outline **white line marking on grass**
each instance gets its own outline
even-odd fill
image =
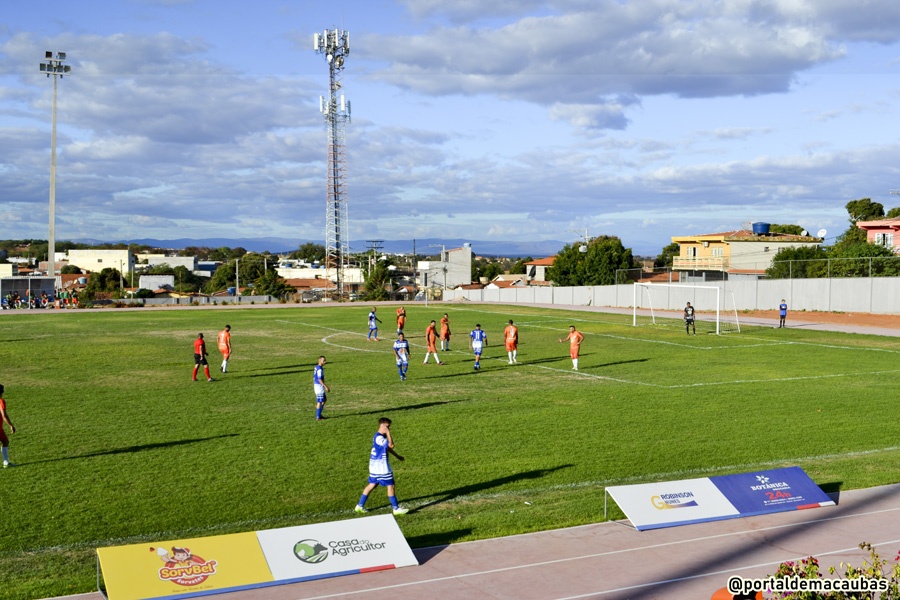
[[[343,330],[309,323],[281,320],[276,321],[278,322],[311,327],[315,327],[335,332],[321,339],[323,343],[330,346],[354,351],[374,353],[385,353],[392,348],[384,345],[385,350],[362,348],[342,345],[330,341],[330,338],[339,335],[364,336],[366,335],[355,331]],[[411,347],[425,348],[425,345],[410,342]]]
[[[726,385],[756,383],[764,383],[798,381],[813,380],[847,377],[858,377],[900,373],[900,369],[891,370],[849,373],[839,373],[810,376],[801,376],[781,378],[740,380],[686,384],[659,386],[668,389],[674,389]]]

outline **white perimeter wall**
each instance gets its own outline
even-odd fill
[[[900,278],[831,278],[826,279],[739,280],[698,284],[699,287],[717,287],[733,293],[737,310],[776,309],[783,298],[792,311],[859,312],[886,314],[900,313]],[[474,301],[525,304],[551,304],[631,308],[634,303],[634,284],[623,285],[583,287],[535,287],[471,290],[445,290],[444,300],[450,301],[462,298]],[[661,285],[653,291],[652,301],[654,309],[667,310],[681,310],[688,300],[697,306],[698,310],[714,309],[714,295],[710,292]],[[641,308],[648,308],[647,296],[639,294],[637,305]]]

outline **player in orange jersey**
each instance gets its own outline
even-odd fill
[[[427,364],[429,356],[433,354],[438,365],[442,365],[444,364],[439,358],[436,347],[438,336],[436,329],[436,323],[433,319],[426,330],[425,334],[426,344],[427,346],[425,358],[423,364]]]
[[[580,346],[584,339],[583,333],[577,331],[573,324],[569,329],[569,333],[567,337],[557,341],[561,342],[568,340],[570,341],[570,355],[573,365],[573,370],[578,370],[578,363],[580,348]]]
[[[440,322],[440,329],[441,351],[450,351],[449,345],[450,341],[451,332],[450,331],[448,314],[445,313]]]
[[[505,346],[508,354],[509,364],[517,364],[518,328],[514,325],[513,320],[509,320],[507,326],[504,331]]]
[[[400,306],[396,311],[397,331],[398,335],[403,333],[404,328],[406,319],[406,312],[404,307]]]
[[[232,352],[230,328],[230,325],[226,325],[224,329],[218,333],[217,340],[218,348],[222,355],[223,359],[220,370],[224,374],[227,370],[228,361]]]
[[[11,420],[8,414],[5,401],[3,398],[4,386],[0,384],[0,450],[2,450],[2,467],[5,468],[13,466],[9,461],[9,440],[3,428],[4,423],[10,426],[10,433],[15,433],[16,429]]]
[[[198,370],[201,365],[203,365],[205,374],[209,382],[213,381],[210,375],[207,357],[208,353],[207,352],[203,334],[199,333],[193,344],[194,348],[194,357],[195,363],[192,377],[192,381],[197,381]]]

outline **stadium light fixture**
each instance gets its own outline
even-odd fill
[[[44,73],[49,77],[53,77],[52,119],[51,132],[51,156],[49,194],[48,264],[48,273],[50,277],[55,277],[55,231],[56,177],[56,134],[57,112],[57,80],[71,73],[71,66],[62,64],[66,59],[66,52],[57,52],[55,57],[53,51],[45,51],[45,62],[40,63],[40,72]]]

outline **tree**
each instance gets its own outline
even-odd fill
[[[267,295],[281,298],[286,294],[296,292],[295,288],[287,284],[285,280],[279,276],[276,270],[272,269],[266,272],[254,282],[254,293],[260,295]]]
[[[770,232],[775,233],[795,235],[801,235],[804,230],[800,225],[770,224]]]
[[[557,255],[553,265],[547,271],[547,278],[559,286],[578,286],[611,285],[616,283],[616,270],[621,269],[629,269],[635,265],[631,249],[625,249],[617,236],[599,236],[590,240],[584,253],[580,251],[581,243],[566,246]]]
[[[391,265],[389,260],[376,260],[374,266],[369,269],[365,279],[365,292],[363,300],[376,301],[388,300],[389,296],[386,287],[391,285],[390,271],[387,267]]]
[[[848,212],[850,221],[853,225],[860,221],[876,220],[885,217],[884,208],[882,204],[875,202],[868,198],[863,198],[848,202],[845,206]]]
[[[121,274],[117,269],[109,268],[105,268],[98,273],[92,273],[89,278],[87,286],[79,295],[79,301],[90,302],[96,299],[98,294],[108,294],[114,298],[120,297],[120,288],[122,280]]]
[[[887,212],[885,216],[890,219],[900,217],[900,207],[894,207]]]
[[[210,278],[205,287],[206,292],[210,294],[227,289],[229,287],[234,287],[236,279],[235,274],[236,267],[234,262],[229,262],[221,265],[216,269]]]
[[[839,247],[836,245],[830,254],[830,258],[843,260],[834,260],[831,265],[830,276],[835,277],[897,276],[900,272],[900,262],[890,249],[880,245],[859,242],[854,244],[845,243]]]
[[[661,252],[654,260],[654,267],[662,268],[663,267],[671,267],[673,264],[673,258],[679,255],[680,251],[680,244],[676,242],[673,242],[663,248]]]
[[[527,274],[527,263],[531,262],[535,259],[529,256],[530,257],[520,258],[510,267],[509,272],[511,274]]]
[[[771,266],[765,271],[768,277],[774,279],[803,278],[812,278],[827,277],[828,269],[827,259],[829,254],[822,246],[809,246],[782,248],[774,257]]]
[[[846,231],[837,238],[835,245],[836,248],[846,245],[852,245],[866,242],[866,232],[855,225],[861,221],[878,220],[885,216],[883,205],[868,198],[863,198],[848,202],[845,206],[848,212],[849,218],[851,225]]]
[[[60,274],[82,274],[82,270],[74,265],[64,265],[60,271]]]
[[[493,280],[496,276],[503,273],[503,268],[499,263],[485,259],[477,259],[472,261],[471,275],[473,281],[478,281],[481,277],[485,278],[489,281]]]
[[[326,249],[324,245],[308,242],[299,246],[298,250],[291,253],[290,258],[297,259],[310,263],[318,262],[321,263],[325,262]]]

